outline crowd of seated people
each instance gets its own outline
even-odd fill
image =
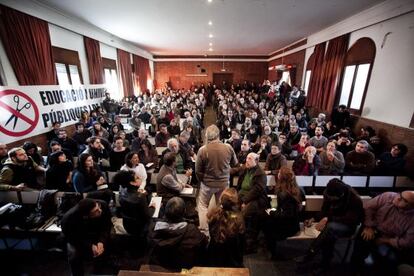
[[[257,251],[259,231],[264,231],[267,247],[274,259],[281,253],[276,250],[276,242],[298,233],[305,191],[295,182],[295,175],[403,175],[405,171],[405,156],[408,150],[404,144],[395,144],[389,151],[385,151],[383,144],[371,127],[364,127],[358,137],[353,135],[349,127],[349,113],[343,105],[335,109],[329,122],[323,113],[311,119],[306,109],[304,92],[286,84],[276,87],[266,82],[261,86],[246,82],[241,85],[233,85],[221,90],[214,85],[195,87],[189,91],[166,89],[126,101],[118,105],[108,97],[104,100],[103,107],[89,112],[83,112],[71,138],[56,122],[48,135],[50,150],[46,164],[33,143],[27,143],[4,154],[3,144],[0,144],[0,157],[2,161],[0,176],[0,190],[22,190],[26,188],[39,189],[44,188],[85,193],[108,189],[104,176],[105,171],[117,172],[112,181],[120,187],[120,208],[125,230],[130,234],[143,238],[148,232],[151,246],[150,262],[174,270],[200,265],[243,267],[243,254]],[[378,239],[396,252],[413,247],[412,224],[408,218],[414,209],[414,197],[411,191],[400,195],[393,194],[383,200],[389,203],[389,208],[399,208],[404,210],[399,227],[379,227],[374,218],[364,220],[364,212],[376,213],[379,202],[370,204],[374,211],[365,210],[356,191],[338,179],[332,179],[324,192],[324,202],[315,228],[321,232],[300,263],[309,262],[320,252],[323,257],[322,269],[329,267],[335,242],[338,238],[351,236],[359,224],[363,224],[362,241]],[[219,131],[219,138],[233,149],[237,160],[232,161],[231,177],[238,176],[237,188],[224,189],[215,209],[205,212],[205,220],[208,224],[207,234],[197,228],[197,221],[188,220],[186,201],[180,198],[180,191],[200,182],[194,172],[195,160],[199,160],[198,151],[203,142],[204,112],[207,104],[212,104],[218,115],[216,124]],[[150,221],[155,205],[149,205],[151,195],[148,191],[148,171],[153,169],[158,172],[155,189],[158,195],[163,197],[163,218],[154,225]],[[276,186],[269,190],[266,175],[275,175]],[[276,195],[279,207],[272,208],[268,193]],[[37,183],[37,173],[45,173],[45,183]],[[184,174],[192,180],[184,184],[176,174]],[[368,246],[361,242],[367,254],[374,250],[372,244]],[[129,116],[130,126],[121,123],[123,115]],[[378,236],[374,235],[365,227],[376,228]],[[355,263],[361,264],[361,256],[354,256]],[[164,148],[159,158],[156,147]],[[288,161],[293,161],[292,169],[287,167]],[[214,181],[207,176],[203,181]],[[304,224],[312,225],[311,219]]]
[[[250,152],[259,153],[261,162],[266,162],[265,156],[270,157],[271,146],[275,143],[279,144],[279,149],[286,159],[294,162],[295,174],[300,175],[336,175],[340,174],[351,175],[406,175],[404,158],[408,149],[404,144],[398,143],[392,146],[389,152],[385,147],[384,141],[385,137],[379,137],[371,126],[362,127],[361,132],[354,135],[350,128],[350,113],[342,104],[333,110],[330,122],[324,113],[320,113],[316,118],[310,118],[303,101],[298,101],[295,95],[298,89],[285,84],[285,92],[281,93],[272,86],[263,85],[246,90],[239,87],[230,91],[215,89],[215,106],[218,116],[216,123],[220,130],[220,138],[224,141],[231,144],[238,155],[240,163],[244,163],[245,156]]]

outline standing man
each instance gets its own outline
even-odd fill
[[[201,182],[198,200],[198,211],[201,231],[208,235],[207,209],[212,196],[214,195],[217,203],[223,190],[229,186],[230,168],[238,163],[236,155],[233,149],[230,145],[222,143],[219,139],[219,131],[218,127],[214,125],[210,125],[206,130],[206,135],[207,144],[201,147],[198,152],[196,161],[195,170],[197,178]]]

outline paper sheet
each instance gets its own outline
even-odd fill
[[[155,203],[155,211],[153,215],[153,218],[158,218],[160,210],[161,205],[162,197],[152,197],[151,199],[150,206],[153,203]]]
[[[193,194],[193,188],[191,187],[189,188],[185,188],[179,193],[181,194],[185,194],[189,195]]]

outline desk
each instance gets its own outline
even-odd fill
[[[246,276],[250,275],[248,268],[232,268],[210,267],[194,267],[188,270],[184,269],[179,273],[161,272],[146,271],[142,270],[138,271],[122,270],[119,271],[118,276],[125,276],[146,275],[166,275],[164,276],[173,275],[189,275],[218,276],[216,275],[225,276]]]

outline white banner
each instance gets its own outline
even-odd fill
[[[5,143],[9,143],[20,140],[50,131],[53,122],[60,122],[62,127],[74,124],[79,120],[81,111],[85,111],[89,112],[101,104],[105,96],[106,89],[104,85],[91,85],[76,87],[71,87],[52,86],[48,85],[46,86],[26,86],[10,87],[0,86],[0,142]]]

